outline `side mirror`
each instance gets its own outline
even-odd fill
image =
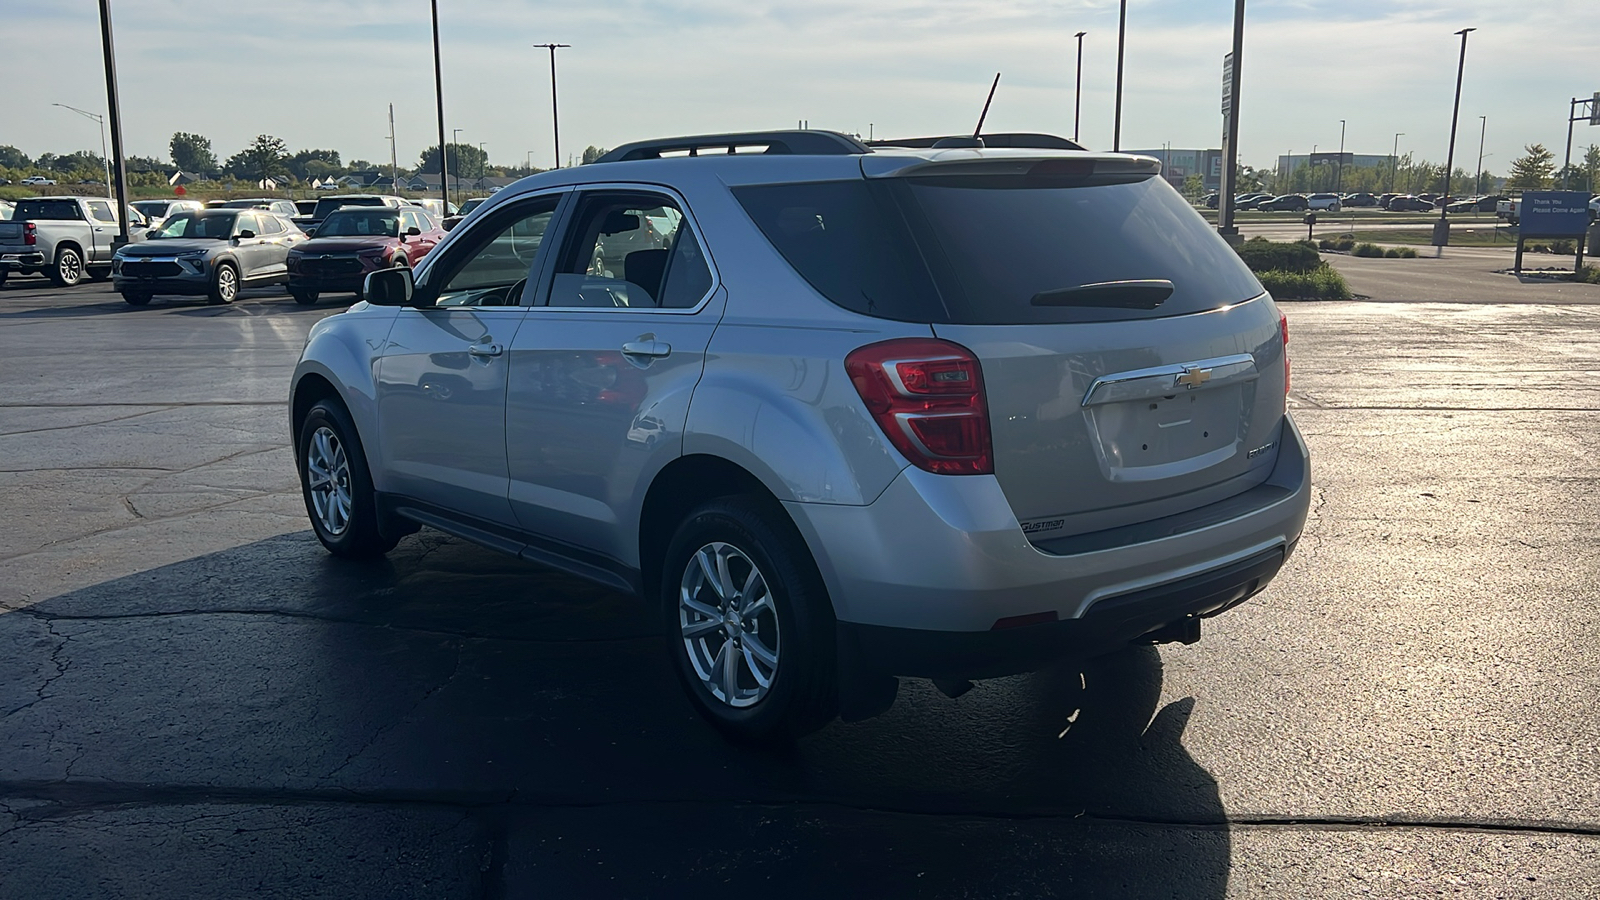
[[[237,238],[241,240],[255,238],[257,233],[247,229],[239,232]]]
[[[405,233],[408,236],[418,236],[422,233],[420,228],[416,226],[410,226]]]
[[[158,231],[154,230],[148,230],[145,235],[147,239],[152,239],[158,237]]]
[[[446,218],[441,223],[443,229],[448,232],[452,230],[461,220],[457,218]]]
[[[315,227],[309,227],[303,230],[307,238],[314,237],[318,229]]]
[[[411,305],[415,291],[415,287],[411,270],[407,267],[396,267],[376,270],[367,275],[364,284],[363,297],[371,304],[381,306],[404,306]]]

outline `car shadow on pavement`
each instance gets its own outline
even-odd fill
[[[0,616],[0,807],[0,870],[43,891],[65,872],[149,896],[234,877],[242,845],[258,857],[278,846],[245,823],[230,833],[204,832],[195,815],[146,815],[112,823],[131,809],[221,808],[234,817],[281,815],[285,808],[327,810],[295,832],[304,871],[283,865],[266,892],[301,896],[313,871],[318,895],[344,883],[356,896],[411,896],[386,888],[396,852],[435,861],[444,873],[515,896],[534,888],[558,896],[642,896],[786,885],[788,895],[988,896],[1102,893],[1208,898],[1225,895],[1231,840],[1215,780],[1189,756],[1180,739],[1194,699],[1162,702],[1160,653],[1145,647],[1033,675],[987,681],[955,701],[909,678],[890,712],[862,723],[836,724],[780,753],[731,747],[697,718],[680,690],[653,621],[633,599],[428,531],[404,541],[386,560],[360,565],[332,559],[303,531],[85,587]],[[375,824],[383,815],[430,823],[413,831]]]

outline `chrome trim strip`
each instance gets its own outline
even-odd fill
[[[1080,404],[1084,407],[1173,395],[1192,390],[1201,390],[1250,381],[1260,376],[1254,358],[1251,354],[1237,354],[1228,356],[1190,362],[1128,371],[1099,377],[1091,385]],[[1204,383],[1192,385],[1181,384],[1178,378],[1195,372],[1206,376]]]

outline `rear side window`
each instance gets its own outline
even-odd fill
[[[70,200],[24,200],[17,204],[12,215],[13,220],[31,219],[36,220],[81,220],[82,216],[77,202]]]
[[[836,305],[870,316],[905,321],[929,322],[946,321],[945,311],[886,187],[857,179],[847,181],[736,187],[733,193],[773,246],[808,283]]]
[[[808,282],[836,305],[877,317],[933,323],[1018,324],[1112,321],[1180,315],[1238,303],[1261,294],[1262,288],[1239,258],[1162,178],[1148,178],[1066,186],[1043,186],[1018,179],[886,179],[736,188],[734,193],[770,241]],[[1034,305],[1035,296],[1093,284],[1133,280],[1169,280],[1174,292],[1156,308]]]

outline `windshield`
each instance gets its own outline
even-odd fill
[[[394,237],[399,235],[399,213],[390,207],[357,210],[346,208],[331,214],[317,230],[317,237],[342,236],[375,236]]]
[[[337,209],[348,206],[385,206],[382,197],[346,197],[344,198],[328,198],[319,200],[312,217],[316,219],[324,218]]]
[[[173,238],[199,238],[226,239],[231,237],[237,214],[233,213],[199,215],[194,213],[184,213],[169,219],[154,237],[158,239]]]

